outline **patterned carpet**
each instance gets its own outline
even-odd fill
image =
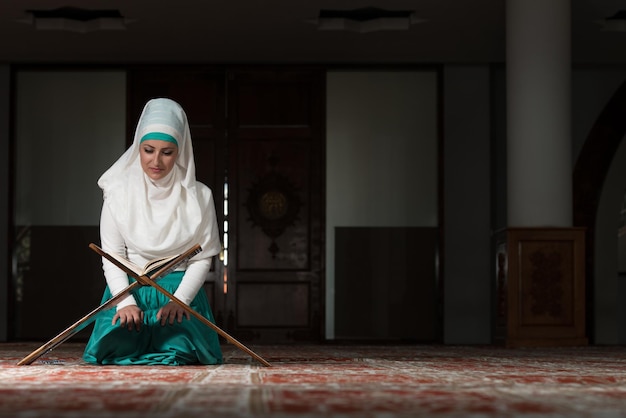
[[[0,343],[0,417],[76,417],[121,418],[144,417],[164,418],[175,417],[300,417],[384,418],[407,417],[626,417],[626,347],[596,347],[513,349],[493,347],[414,345],[387,346],[379,345],[259,346],[249,348],[271,363],[273,367],[264,367],[232,345],[224,346],[226,364],[219,366],[92,366],[81,362],[82,343],[67,342],[31,365],[15,366],[18,361],[41,344]]]

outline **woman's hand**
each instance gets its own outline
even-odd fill
[[[171,325],[176,321],[180,324],[185,316],[187,320],[191,319],[189,313],[174,302],[170,302],[158,310],[156,318],[160,323],[163,326],[168,323]]]
[[[138,306],[134,305],[130,305],[122,308],[117,311],[112,320],[112,325],[114,325],[119,318],[121,328],[122,327],[127,327],[129,331],[135,329],[139,331],[143,322],[144,317],[144,313]]]

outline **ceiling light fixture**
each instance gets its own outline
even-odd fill
[[[426,21],[423,19],[418,19],[413,11],[405,10],[394,11],[370,7],[351,10],[333,10],[321,9],[318,18],[311,20],[308,22],[316,24],[319,30],[338,30],[351,31],[363,33],[386,30],[408,30],[412,24],[420,23]]]
[[[128,23],[132,22],[131,20],[124,18],[118,10],[91,10],[72,7],[62,7],[51,10],[26,10],[26,15],[20,22],[33,25],[38,30],[60,30],[84,33],[101,30],[125,30]]]

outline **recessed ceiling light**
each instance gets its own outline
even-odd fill
[[[316,24],[319,30],[338,30],[351,31],[363,33],[386,30],[408,30],[412,24],[424,22],[426,20],[416,18],[415,13],[409,10],[386,10],[378,8],[369,7],[350,10],[337,10],[321,9],[318,18],[310,20],[310,22]]]
[[[24,18],[18,21],[32,25],[38,30],[60,30],[78,32],[82,33],[101,30],[125,30],[128,23],[132,22],[132,20],[124,18],[118,10],[93,10],[70,7],[62,7],[57,9],[47,10],[26,10]]]

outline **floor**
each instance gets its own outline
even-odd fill
[[[447,417],[626,417],[626,347],[588,347],[515,349],[486,346],[392,345],[356,345],[250,346],[252,350],[270,363],[272,367],[266,367],[232,345],[224,345],[225,364],[216,366],[92,366],[80,361],[83,343],[67,342],[29,365],[17,366],[17,362],[41,345],[32,343],[0,343],[0,417],[98,417],[102,418],[165,417],[337,417],[352,418]]]

